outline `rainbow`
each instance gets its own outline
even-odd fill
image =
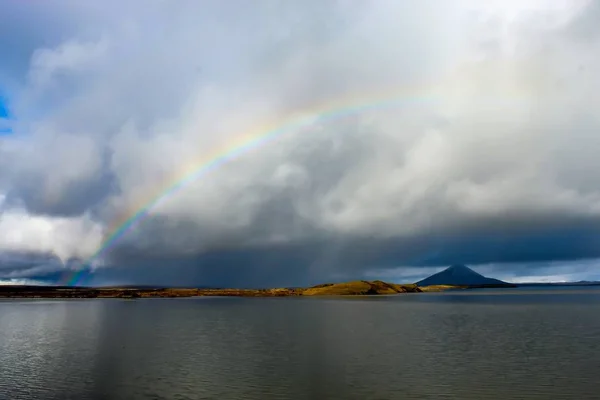
[[[233,141],[195,163],[174,177],[155,196],[133,212],[127,213],[128,217],[116,224],[116,227],[96,251],[79,270],[71,271],[63,278],[63,283],[70,286],[75,286],[80,284],[85,276],[89,273],[93,263],[102,257],[124,237],[148,217],[156,207],[208,173],[241,156],[263,146],[288,133],[298,132],[303,129],[309,128],[318,122],[322,123],[329,122],[368,111],[397,107],[409,103],[417,103],[430,102],[436,97],[426,89],[434,86],[429,85],[407,90],[393,91],[392,95],[379,95],[358,99],[353,99],[335,103],[322,104],[302,112],[291,115],[269,124],[260,126],[244,134],[235,137]],[[420,97],[414,93],[421,93]]]

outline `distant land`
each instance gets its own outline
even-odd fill
[[[105,287],[101,288],[77,287],[29,286],[0,286],[0,298],[136,298],[159,297],[203,297],[207,296],[262,297],[313,296],[342,295],[354,296],[371,295],[384,295],[417,292],[423,292],[416,284],[397,284],[380,281],[354,281],[350,282],[319,285],[307,288],[242,289],[224,288],[160,288],[138,287]]]
[[[577,281],[575,282],[532,282],[520,283],[516,286],[523,287],[546,286],[600,286],[600,281]]]
[[[416,283],[420,287],[424,287],[436,285],[459,286],[464,287],[464,286],[472,288],[475,287],[516,287],[516,285],[492,278],[486,277],[461,264],[457,264],[451,266],[448,268]]]
[[[145,286],[107,287],[22,286],[0,286],[0,298],[124,298],[128,299],[160,297],[170,298],[177,297],[205,297],[209,296],[232,297],[279,297],[302,296],[352,296],[393,295],[407,293],[437,292],[449,290],[459,290],[481,288],[506,288],[544,286],[591,286],[600,285],[600,282],[588,281],[557,283],[526,283],[514,284],[483,276],[464,265],[457,264],[420,281],[410,284],[402,284],[390,283],[378,280],[372,281],[363,280],[338,283],[327,283],[305,288],[240,289],[232,288],[173,288]]]
[[[434,288],[449,289],[495,288],[513,287],[561,286],[596,286],[600,285],[599,281],[558,282],[528,282],[515,284],[506,282],[496,279],[483,276],[465,265],[459,264],[450,266],[446,269],[420,281],[416,282],[417,286],[424,291],[433,291]]]

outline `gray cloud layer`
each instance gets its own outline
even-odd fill
[[[171,2],[155,0],[99,7],[73,2],[46,3],[34,11],[16,1],[4,2],[1,14],[11,18],[0,25],[0,44],[6,48],[0,74],[0,87],[8,94],[14,135],[0,137],[0,253],[29,255],[30,263],[5,261],[4,276],[14,278],[40,277],[35,254],[53,254],[61,261],[44,264],[48,272],[59,270],[70,260],[88,258],[124,219],[195,165],[238,143],[246,133],[321,109],[323,104],[364,103],[395,94],[400,100],[395,106],[366,108],[342,119],[315,119],[311,126],[286,134],[206,174],[157,206],[148,220],[122,239],[98,264],[109,267],[97,273],[113,280],[191,280],[195,282],[301,282],[403,266],[442,265],[452,262],[480,264],[599,258],[600,223],[600,118],[596,110],[599,99],[600,38],[599,1],[456,1],[301,2]]]

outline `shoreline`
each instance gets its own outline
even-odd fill
[[[43,287],[0,287],[0,299],[15,298],[63,299],[74,298],[82,299],[87,298],[125,298],[129,299],[142,298],[172,298],[195,297],[223,296],[234,297],[286,297],[298,295],[295,290],[275,289],[264,289],[260,290],[246,289],[207,289],[185,288],[168,288],[144,289],[120,287],[112,288],[52,287],[45,286]]]
[[[35,298],[39,299],[92,298],[124,298],[128,299],[147,298],[178,298],[201,297],[269,297],[328,296],[366,296],[389,295],[412,293],[440,292],[450,290],[462,290],[482,287],[439,285],[420,287],[415,284],[397,284],[380,281],[354,281],[342,283],[323,284],[305,288],[236,289],[232,288],[156,288],[134,287],[75,287],[53,286],[0,286],[0,299],[14,299]],[[491,285],[495,287],[516,287],[516,285]]]

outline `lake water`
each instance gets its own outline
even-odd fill
[[[526,289],[482,290],[361,298],[211,298],[120,300],[0,300],[0,399],[125,399],[547,399],[600,399],[600,289],[588,288],[557,289]]]

